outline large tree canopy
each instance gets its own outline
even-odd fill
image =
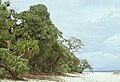
[[[9,1],[3,3],[2,4],[0,0],[0,70],[4,70],[3,69],[8,72],[15,78],[17,78],[17,76],[26,73],[29,69],[29,72],[38,73],[43,73],[41,72],[48,73],[55,73],[74,72],[81,72],[86,68],[88,68],[91,66],[88,66],[89,64],[85,62],[85,68],[83,65],[84,62],[81,63],[81,60],[76,57],[73,52],[76,51],[81,48],[82,45],[83,47],[82,41],[74,37],[68,40],[63,38],[62,33],[52,22],[50,19],[50,15],[48,11],[46,6],[41,4],[30,6],[30,9],[26,11],[24,11],[20,13],[16,13],[13,9],[9,9],[10,3]],[[64,41],[65,43],[65,44],[63,43]]]
[[[5,70],[11,74],[14,78],[18,78],[16,77],[21,74],[26,73],[28,69],[29,69],[27,65],[28,65],[28,63],[27,59],[24,59],[17,56],[15,56],[14,51],[11,51],[10,49],[14,40],[14,35],[12,31],[12,29],[16,26],[16,22],[12,19],[13,13],[13,12],[10,8],[8,11],[9,2],[8,0],[8,2],[0,3],[0,68],[4,69]]]

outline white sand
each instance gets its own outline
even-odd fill
[[[98,72],[94,73],[84,73],[83,75],[79,75],[76,77],[61,77],[63,76],[59,77],[65,81],[63,82],[120,82],[120,74],[113,74],[112,72],[110,73],[101,73]]]
[[[112,73],[107,73],[103,72],[105,73],[93,72],[95,73],[91,73],[77,74],[66,74],[70,76],[55,76],[53,81],[45,80],[40,80],[34,79],[35,80],[31,79],[30,79],[26,82],[120,82],[120,74],[114,74],[111,72]],[[4,80],[0,80],[0,82],[23,82],[21,81],[16,81]]]

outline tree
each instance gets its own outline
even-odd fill
[[[85,69],[89,69],[92,73],[93,72],[93,68],[91,66],[88,62],[88,61],[84,59],[82,60],[81,61],[79,67],[80,71],[78,72],[82,73]]]
[[[13,78],[18,79],[18,77],[17,76],[21,74],[23,74],[27,72],[29,68],[27,66],[27,60],[26,60],[22,58],[17,57],[13,55],[12,54],[9,50],[2,48],[0,48],[0,67],[4,69],[9,72],[12,76]]]
[[[26,73],[29,69],[29,72],[38,73],[55,73],[74,72],[79,72],[83,66],[81,66],[81,61],[74,55],[74,51],[75,52],[83,46],[82,41],[74,37],[72,37],[69,39],[68,40],[63,38],[62,33],[52,22],[50,18],[50,15],[48,11],[46,6],[41,4],[30,6],[30,9],[26,11],[20,12],[22,13],[17,13],[12,9],[8,9],[8,8],[10,4],[8,0],[7,2],[1,3],[0,6],[0,69],[3,70],[8,71],[12,76],[12,77],[16,78],[20,75]],[[62,39],[64,40],[59,40]]]
[[[9,5],[9,1],[2,3],[0,0],[0,45],[1,43],[0,48],[0,68],[5,70],[6,71],[7,71],[11,74],[13,78],[18,79],[18,75],[26,73],[28,70],[29,69],[27,65],[28,64],[26,59],[21,58],[14,55],[14,51],[13,53],[10,49],[12,45],[13,39],[14,41],[14,36],[12,32],[14,30],[12,30],[16,24],[16,22],[12,19],[13,13],[13,11],[12,10],[8,10]]]
[[[68,64],[71,69],[71,72],[78,72],[82,73],[85,69],[90,69],[88,70],[93,71],[93,69],[91,65],[89,64],[87,60],[83,59],[81,60],[77,58],[74,54],[75,51],[76,53],[79,49],[83,48],[81,47],[85,45],[81,42],[81,40],[75,37],[72,37],[69,39],[58,40],[60,41],[58,42],[64,45],[65,45],[65,49],[67,50],[67,53],[68,51],[71,57],[72,58],[68,61],[70,61],[69,64]]]
[[[68,39],[64,39],[60,41],[62,44],[66,45],[66,46],[68,49],[69,50],[72,52],[76,52],[81,48],[83,47],[81,46],[84,46],[80,39],[79,39],[75,37],[71,37]]]
[[[38,41],[39,51],[39,55],[35,55],[30,59],[30,63],[33,67],[33,69],[36,68],[38,68],[34,70],[41,72],[42,72],[46,69],[43,67],[48,67],[43,65],[46,65],[46,59],[50,58],[50,55],[52,54],[48,54],[52,51],[51,48],[52,50],[52,45],[54,45],[57,41],[58,37],[61,37],[62,36],[62,32],[59,31],[51,21],[49,15],[49,14],[46,7],[44,5],[40,4],[32,6],[31,6],[29,10],[27,11],[22,12],[16,15],[17,19],[22,21],[21,22],[14,30],[13,30],[16,36],[17,40],[21,39],[26,40],[30,40],[30,39],[34,40],[33,39]],[[19,30],[19,35],[18,33]]]

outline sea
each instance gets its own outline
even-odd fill
[[[95,72],[120,72],[120,70],[101,70],[99,71],[92,71]]]
[[[93,70],[93,72],[120,72],[120,70]],[[91,72],[87,70],[85,71],[83,72]]]

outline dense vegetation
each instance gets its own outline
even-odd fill
[[[87,68],[92,69],[92,68],[86,60],[81,60],[77,58],[74,54],[74,52],[78,51],[83,45],[80,40],[74,37],[69,38],[71,39],[66,39],[62,36],[62,32],[57,29],[50,19],[50,15],[47,10],[47,9],[44,5],[40,4],[32,6],[31,6],[29,10],[21,12],[22,13],[16,13],[13,9],[9,9],[10,3],[9,1],[3,2],[0,0],[0,75],[4,75],[9,73],[14,78],[18,78],[18,75],[22,75],[28,73],[55,73],[74,72],[81,72],[85,69]]]

